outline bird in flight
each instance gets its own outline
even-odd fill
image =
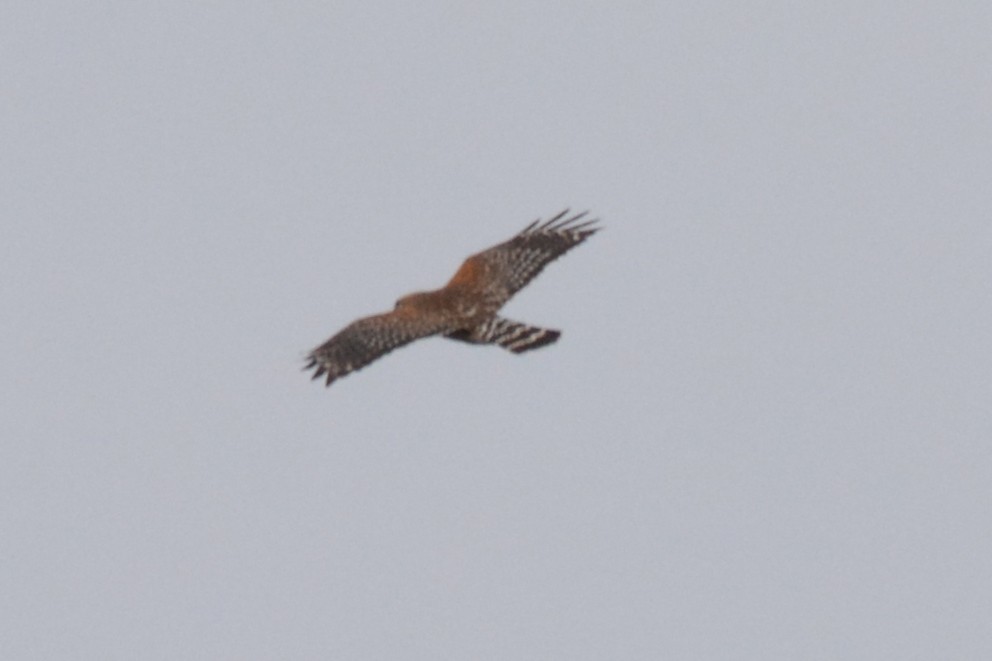
[[[497,312],[509,299],[542,271],[544,267],[598,231],[595,219],[586,220],[587,211],[568,217],[568,209],[546,221],[536,220],[509,240],[469,257],[444,287],[432,291],[413,293],[399,299],[392,311],[359,319],[346,327],[307,355],[304,370],[316,368],[313,379],[326,375],[326,385],[417,339],[435,335],[474,344],[496,344],[514,353],[521,353],[553,343],[560,337],[560,331],[535,327],[498,316]]]

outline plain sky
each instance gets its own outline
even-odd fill
[[[986,2],[110,2],[13,1],[0,11],[0,658],[13,660],[496,659],[990,659],[992,651],[992,5]],[[356,317],[388,309],[405,292],[440,286],[466,257],[567,206],[593,211],[606,229],[553,265],[507,306],[507,316],[564,331],[559,343],[524,356],[437,339],[416,343],[325,389],[300,371],[305,353]]]

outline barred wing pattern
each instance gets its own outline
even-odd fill
[[[585,220],[585,212],[569,217],[567,210],[544,222],[536,220],[511,239],[468,258],[445,287],[433,291],[414,293],[400,299],[392,312],[368,317],[355,321],[308,354],[306,369],[315,369],[314,379],[326,375],[326,384],[359,369],[395,349],[423,337],[439,334],[449,338],[475,344],[495,344],[515,353],[521,353],[553,343],[560,337],[560,331],[540,328],[498,317],[496,313],[512,296],[541,272],[547,265],[596,232],[595,220]]]
[[[589,212],[581,212],[567,219],[567,209],[545,222],[536,220],[511,239],[468,258],[461,269],[478,269],[485,272],[486,278],[482,284],[489,288],[488,295],[495,297],[497,306],[501,306],[539,274],[550,263],[581,243],[598,230],[595,219],[582,221]]]
[[[308,354],[308,363],[304,369],[317,368],[311,379],[316,379],[326,374],[326,386],[330,385],[336,379],[358,370],[384,355],[417,339],[430,336],[445,330],[445,326],[429,318],[416,318],[398,311],[358,319]]]

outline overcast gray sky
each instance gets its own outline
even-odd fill
[[[992,38],[992,4],[978,2],[406,3],[313,2],[5,2],[1,20],[0,297],[0,659],[992,659]],[[300,371],[304,353],[356,317],[388,309],[401,294],[442,285],[464,258],[567,206],[594,211],[606,228],[549,269],[505,308],[508,316],[564,331],[558,344],[523,356],[436,339],[416,343],[325,389]]]

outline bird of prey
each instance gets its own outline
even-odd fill
[[[436,335],[474,344],[496,344],[514,353],[521,353],[553,343],[560,337],[560,331],[540,328],[501,317],[496,314],[508,300],[542,271],[544,267],[598,231],[595,219],[586,220],[587,211],[569,217],[567,209],[546,221],[536,220],[509,240],[469,257],[444,287],[432,291],[413,293],[399,299],[392,311],[359,319],[346,327],[308,354],[305,370],[316,368],[313,379],[325,376],[327,386],[337,379],[359,369],[395,349],[420,338]]]

